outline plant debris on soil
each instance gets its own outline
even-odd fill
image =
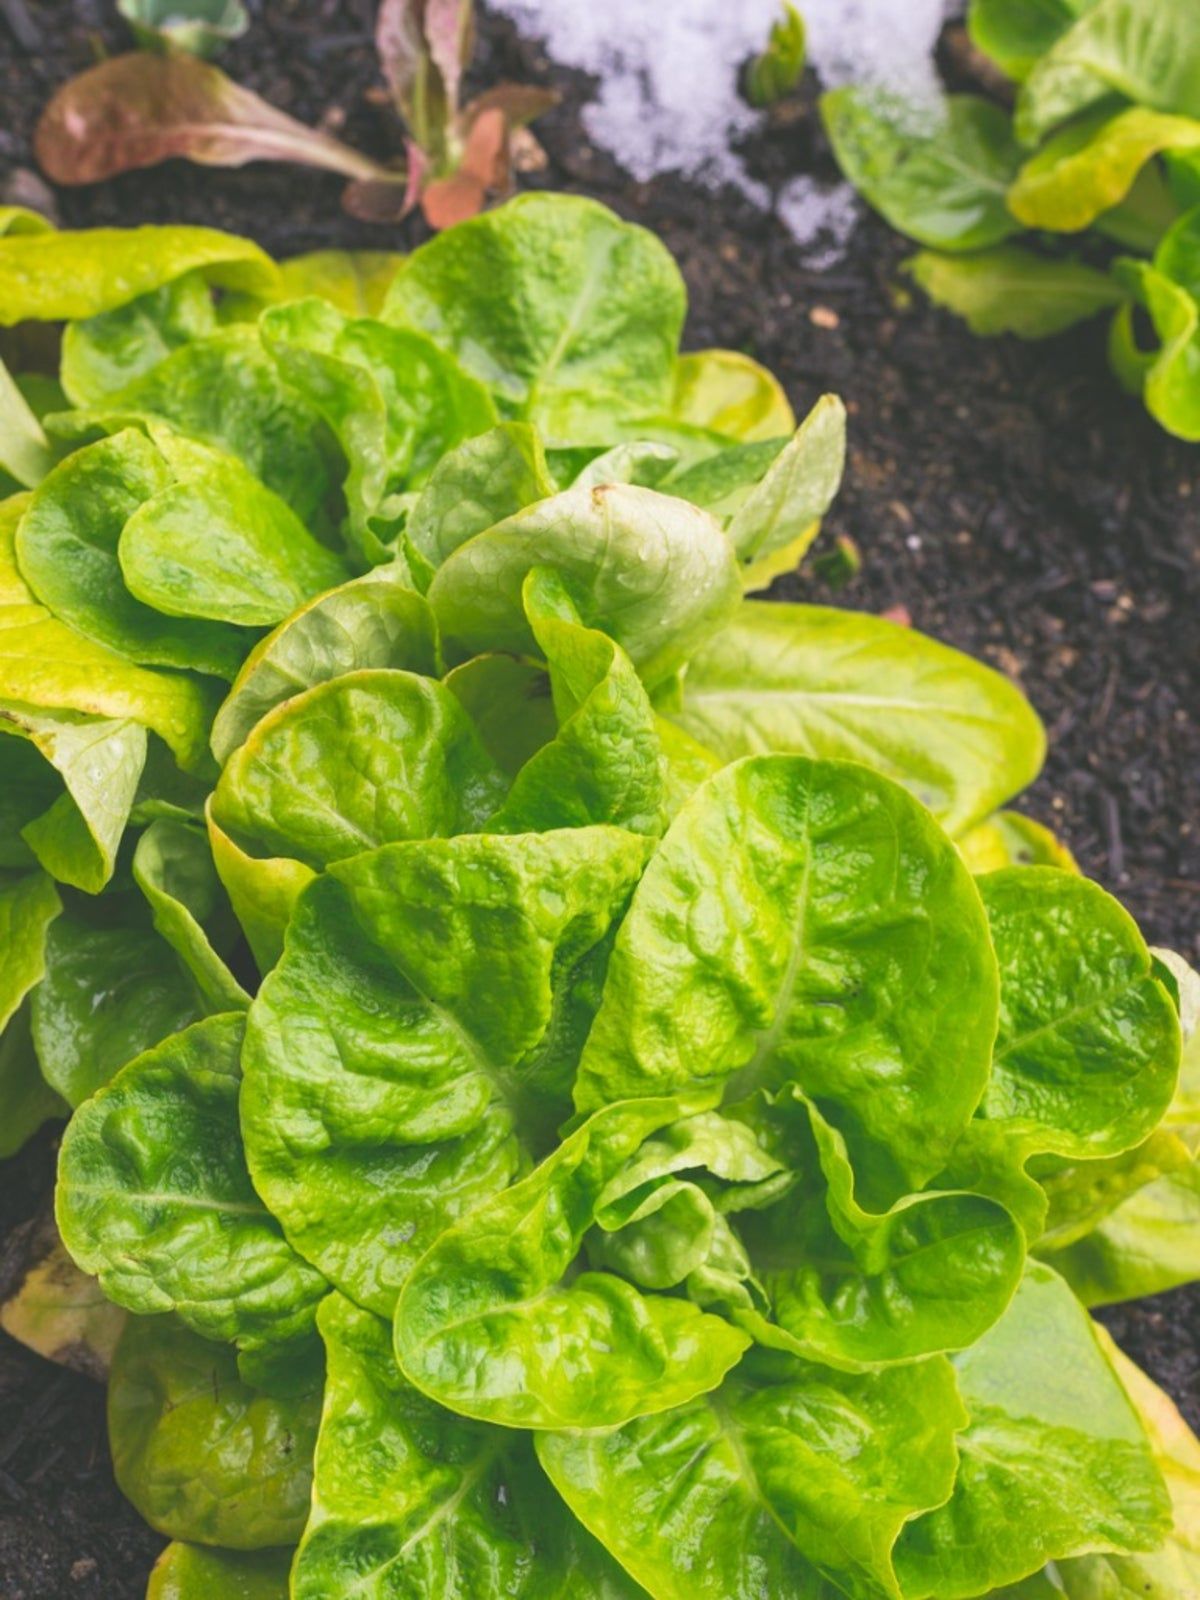
[[[1200,961],[1200,455],[1162,432],[1113,382],[1095,325],[1046,344],[979,340],[905,286],[905,245],[879,219],[864,214],[834,269],[815,272],[782,221],[731,188],[715,194],[671,174],[635,183],[586,138],[579,111],[596,86],[586,75],[558,69],[503,18],[483,17],[474,80],[545,83],[562,91],[562,106],[536,124],[546,163],[524,182],[590,194],[658,232],[680,261],[692,295],[686,345],[742,348],[778,372],[800,414],[825,390],[842,394],[851,416],[848,476],[819,550],[848,535],[862,552],[862,571],[838,594],[810,575],[779,580],[774,594],[887,613],[982,657],[1020,681],[1045,720],[1051,741],[1046,773],[1018,804],[1067,839],[1083,870],[1122,898],[1150,940]],[[0,0],[0,202],[53,203],[64,227],[187,221],[249,234],[278,256],[322,247],[411,247],[423,236],[420,222],[386,232],[351,220],[339,210],[339,179],[263,164],[232,173],[174,164],[91,188],[48,194],[32,169],[31,138],[41,106],[72,73],[128,43],[106,0]],[[111,1482],[99,1387],[58,1369],[0,1336],[0,1600],[139,1600],[160,1539],[144,1527]],[[251,0],[251,31],[221,58],[226,70],[283,109],[382,157],[399,149],[399,130],[375,71],[372,0]],[[1200,1288],[1193,1287],[1103,1314],[1119,1341],[1200,1425]],[[818,123],[812,76],[739,150],[749,172],[776,195],[800,174],[833,185],[838,176]],[[0,1170],[0,1288],[5,1271],[4,1238],[41,1206],[52,1183],[57,1134],[49,1129]]]

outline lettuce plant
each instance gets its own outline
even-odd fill
[[[772,26],[765,48],[749,64],[746,77],[746,96],[754,106],[770,107],[794,91],[798,86],[803,74],[807,55],[807,31],[802,15],[795,5],[786,0],[781,17]]]
[[[249,27],[249,16],[241,0],[174,0],[117,0],[117,9],[128,23],[139,45],[148,49],[188,53],[207,57],[216,53],[231,41],[242,36]]]
[[[472,0],[381,0],[375,30],[380,69],[406,129],[404,162],[382,163],[283,113],[201,57],[246,26],[240,5],[196,5],[194,18],[130,0],[124,12],[149,48],[104,60],[58,89],[42,116],[36,136],[37,159],[51,180],[66,185],[87,184],[176,157],[229,168],[264,160],[296,163],[334,172],[349,180],[342,199],[347,210],[367,221],[394,222],[418,205],[435,229],[476,214],[492,195],[510,191],[512,134],[557,101],[552,91],[501,83],[465,104],[460,103],[461,78],[474,47]]]
[[[108,1358],[112,1454],[124,1493],[170,1540],[150,1596],[580,1600],[918,1600],[1135,1594],[1189,1600],[1200,1576],[1195,1442],[1167,1401],[1106,1343],[1086,1307],[1198,1277],[1196,974],[1146,946],[1134,924],[1045,831],[1005,807],[1042,760],[1039,720],[1009,681],[935,641],[867,615],[746,598],[803,557],[839,484],[845,414],[828,396],[798,426],[775,380],[743,354],[679,351],[685,290],[661,244],[588,200],[533,195],[453,229],[404,260],[323,256],[276,264],[247,242],[191,228],[69,234],[13,229],[0,244],[2,314],[65,323],[56,410],[16,382],[39,451],[0,508],[0,734],[4,739],[0,1088],[5,1150],[67,1108],[53,1231],[3,1324],[38,1346]]]
[[[930,298],[963,317],[977,334],[1042,338],[1102,313],[1110,314],[1109,355],[1117,377],[1167,430],[1188,441],[1200,440],[1200,72],[1200,15],[1190,0],[1060,0],[1032,5],[1007,0],[971,0],[968,17],[972,41],[1014,84],[1015,112],[976,95],[952,95],[940,105],[913,105],[865,88],[842,88],[823,97],[822,115],[844,174],[893,226],[925,247],[908,266]],[[1086,260],[1074,247],[1086,231]]]

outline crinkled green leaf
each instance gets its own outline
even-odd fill
[[[1036,1252],[1053,1264],[1058,1251],[1085,1237],[1115,1212],[1127,1199],[1168,1174],[1183,1172],[1192,1165],[1193,1155],[1183,1137],[1162,1126],[1136,1147],[1113,1157],[1070,1163],[1039,1164],[1040,1182],[1048,1201],[1045,1230],[1037,1240]]]
[[[1162,240],[1153,264],[1127,259],[1118,262],[1115,270],[1149,318],[1159,348],[1142,349],[1136,340],[1131,307],[1122,308],[1114,324],[1110,354],[1120,377],[1123,365],[1129,367],[1130,387],[1141,393],[1150,412],[1167,430],[1189,441],[1200,440],[1200,271],[1195,263],[1200,252],[1200,206],[1185,214]],[[1121,362],[1122,344],[1132,353],[1132,361]]]
[[[1176,952],[1159,948],[1151,950],[1154,973],[1173,999],[1179,1016],[1183,1047],[1180,1074],[1175,1096],[1165,1120],[1167,1126],[1185,1129],[1200,1123],[1200,975]]]
[[[164,816],[153,821],[139,839],[132,861],[133,876],[149,904],[155,929],[172,948],[191,975],[208,1008],[215,1012],[246,1008],[249,996],[223,959],[233,941],[234,925],[203,829]]]
[[[337,481],[332,450],[326,442],[317,412],[283,381],[277,365],[264,348],[256,328],[235,326],[177,348],[132,382],[83,411],[58,415],[47,420],[48,431],[68,438],[90,438],[160,418],[192,437],[224,448],[239,458],[264,485],[281,496],[308,526],[323,530]]]
[[[54,224],[40,212],[20,205],[2,205],[0,209],[0,238],[9,235],[46,233],[54,230]]]
[[[1085,1236],[1048,1257],[1086,1305],[1103,1305],[1154,1294],[1195,1281],[1200,1275],[1200,1163],[1194,1158],[1181,1170],[1164,1175],[1136,1190]]]
[[[439,567],[428,593],[448,648],[461,659],[492,648],[530,654],[536,645],[523,609],[521,591],[526,575],[536,566],[552,567],[561,575],[585,625],[607,632],[626,652],[648,684],[669,676],[733,615],[741,588],[737,563],[727,539],[713,517],[687,503],[639,486],[612,485],[570,490],[535,504],[460,545]]]
[[[394,531],[387,499],[401,490],[420,486],[449,448],[488,429],[497,419],[486,389],[426,337],[373,320],[347,318],[325,301],[312,298],[267,310],[261,324],[263,338],[285,378],[325,420],[341,446],[348,467],[345,482],[352,538],[360,554],[372,565],[381,559],[382,546],[371,525],[377,521],[385,537]]]
[[[121,896],[104,896],[91,907],[66,911],[49,930],[46,942],[46,974],[32,997],[32,1035],[44,1076],[72,1107],[80,1104],[112,1077],[125,1063],[200,1017],[205,1010],[197,989],[171,949],[152,929],[145,908]]]
[[[0,759],[6,760],[12,737],[27,740],[62,781],[62,788],[46,811],[26,822],[20,834],[46,871],[56,880],[95,894],[112,878],[118,848],[128,820],[146,757],[146,730],[132,720],[91,719],[72,712],[52,712],[0,701],[0,737]]]
[[[660,713],[656,719],[658,738],[666,763],[666,810],[671,820],[699,785],[724,765],[720,758]]]
[[[908,270],[933,301],[964,318],[972,332],[983,337],[1008,333],[1027,339],[1047,338],[1122,302],[1126,293],[1110,275],[1072,259],[1043,256],[1014,244],[960,257],[923,250],[910,261]]]
[[[1058,1248],[1117,1205],[1145,1163],[1170,1169],[1177,1164],[1171,1139],[1154,1131],[1170,1101],[1178,1076],[1178,1026],[1170,998],[1153,971],[1150,955],[1129,916],[1097,886],[1073,872],[1037,866],[1002,869],[979,878],[1000,970],[1000,1021],[991,1076],[977,1115],[961,1136],[938,1183],[981,1190],[1009,1206],[1032,1241],[1051,1229],[1046,1248]]]
[[[685,1283],[690,1298],[703,1306],[721,1302],[724,1293],[731,1304],[766,1303],[743,1247],[725,1218],[729,1213],[768,1205],[773,1197],[792,1188],[793,1178],[778,1158],[767,1151],[746,1124],[711,1111],[684,1119],[649,1139],[601,1193],[596,1209],[596,1224],[584,1244],[590,1264],[615,1271],[643,1288],[668,1289]]]
[[[824,516],[840,487],[845,453],[845,411],[840,399],[826,395],[811,411],[795,435],[733,515],[727,533],[742,560],[751,561],[786,547],[795,548],[796,541]]]
[[[1179,1026],[1171,1000],[1152,972],[1151,956],[1133,921],[1118,903],[1087,879],[1049,867],[1009,868],[982,877],[980,884],[1000,971],[1000,1020],[991,1073],[980,1107],[981,1117],[1038,1129],[1041,1149],[1069,1157],[1108,1156],[1133,1147],[1158,1125],[1171,1100],[1179,1074]]]
[[[1035,713],[1019,691],[996,671],[912,630],[870,616],[831,608],[751,601],[689,662],[681,711],[668,713],[697,741],[726,760],[770,750],[861,761],[908,787],[953,835],[965,831],[1029,783],[1041,768],[1046,739]]]
[[[779,756],[746,760],[716,775],[683,807],[646,870],[615,943],[602,1002],[581,1063],[575,1096],[580,1111],[617,1099],[734,1079],[734,1094],[798,1083],[846,1139],[863,1193],[892,1199],[932,1177],[970,1116],[985,1086],[995,1027],[997,983],[981,902],[963,862],[921,807],[893,783],[852,764]]]
[[[172,1317],[130,1318],[116,1350],[108,1392],[108,1423],[115,1475],[121,1490],[150,1525],[168,1537],[243,1550],[262,1549],[296,1541],[304,1527],[309,1503],[313,1454],[321,1403],[320,1382],[285,1400],[253,1389],[240,1378],[233,1348],[197,1336]]]
[[[2,745],[5,755],[5,782],[0,788],[0,869],[24,869],[36,866],[36,857],[21,835],[22,828],[49,808],[61,792],[61,785],[56,773],[31,742],[9,738]]]
[[[288,1581],[292,1558],[291,1549],[236,1552],[176,1542],[169,1545],[157,1561],[149,1581],[146,1600],[289,1600]]]
[[[16,496],[0,505],[0,698],[55,712],[71,711],[116,721],[127,719],[156,731],[184,766],[194,766],[204,759],[210,709],[208,695],[195,681],[180,674],[147,671],[68,626],[35,601],[16,566],[14,543],[17,526],[31,497]]]
[[[1124,199],[1118,205],[1098,216],[1095,226],[1100,234],[1125,248],[1151,254],[1180,213],[1181,207],[1164,172],[1170,157],[1168,153],[1161,163],[1152,162],[1143,167]]]
[[[314,876],[313,869],[290,857],[261,858],[249,854],[227,835],[213,819],[211,800],[206,809],[206,821],[213,863],[260,970],[263,974],[274,966],[283,950],[284,933],[293,907],[301,892]]]
[[[557,733],[557,723],[548,671],[533,661],[498,652],[486,652],[453,669],[444,679],[447,688],[458,698],[474,724],[489,755],[501,770],[513,778]]]
[[[395,840],[443,836],[477,828],[502,799],[507,785],[491,763],[458,700],[436,680],[405,671],[367,667],[319,684],[269,711],[227,761],[213,798],[213,817],[222,829],[253,843],[259,854],[293,857],[318,870],[330,863]]]
[[[158,364],[177,348],[217,331],[217,316],[209,286],[202,272],[188,272],[120,307],[69,324],[64,332],[60,375],[65,392],[73,406],[94,405],[117,393]]]
[[[1001,1204],[979,1193],[927,1191],[903,1196],[886,1212],[863,1209],[844,1140],[806,1098],[793,1089],[776,1096],[763,1126],[767,1147],[796,1174],[795,1186],[775,1203],[758,1209],[739,1223],[749,1260],[770,1302],[770,1320],[751,1308],[736,1319],[762,1343],[846,1370],[867,1370],[970,1346],[1003,1314],[1020,1280],[1026,1250],[1021,1227]]]
[[[692,1109],[703,1109],[705,1095],[691,1094],[611,1104],[578,1127],[531,1174],[448,1227],[414,1267],[396,1306],[396,1352],[403,1372],[424,1393],[462,1415],[522,1428],[605,1428],[678,1405],[717,1386],[748,1345],[747,1337],[721,1318],[705,1314],[686,1299],[643,1294],[615,1274],[588,1272],[566,1279],[604,1188],[647,1137]]]
[[[668,487],[670,493],[712,512],[727,528],[734,514],[765,476],[790,441],[786,436],[777,439],[739,443],[718,450],[692,463],[672,477]]]
[[[971,870],[978,875],[1008,866],[1027,865],[1053,866],[1067,871],[1080,871],[1071,852],[1060,839],[1041,823],[1016,811],[1000,810],[957,840],[959,849]]]
[[[504,423],[448,451],[434,469],[406,524],[406,540],[432,572],[464,542],[556,491],[540,440],[535,430],[525,423]]]
[[[654,235],[620,220],[602,206],[584,198],[531,194],[446,232],[408,257],[394,279],[382,312],[387,321],[421,331],[451,353],[492,390],[505,414],[535,422],[548,442],[611,442],[610,420],[665,411],[671,398],[676,350],[685,310],[685,288],[674,261]]]
[[[1200,18],[1189,0],[1101,0],[1081,10],[1081,15],[1042,55],[1024,82],[1017,101],[1016,130],[1023,143],[1035,144],[1059,123],[1114,95],[1159,111],[1195,114],[1200,110]]]
[[[315,539],[282,499],[267,488],[233,455],[154,429],[155,442],[179,479],[132,512],[119,538],[118,555],[124,583],[134,597],[167,616],[208,619],[250,627],[273,626],[317,594],[349,578],[345,564]]]
[[[1056,1565],[1054,1597],[1063,1594],[1070,1600],[1190,1600],[1200,1585],[1200,1443],[1167,1395],[1124,1356],[1101,1326],[1096,1332],[1147,1432],[1156,1461],[1163,1474],[1172,1504],[1175,1527],[1162,1549],[1143,1555],[1089,1555]]]
[[[300,606],[250,652],[213,724],[211,743],[214,755],[222,764],[243,743],[263,716],[284,701],[318,684],[363,668],[396,668],[434,677],[438,667],[438,644],[435,624],[427,603],[407,585],[399,567],[380,567]]]
[[[26,1000],[9,1018],[0,1035],[0,1106],[4,1114],[0,1122],[0,1160],[14,1155],[48,1119],[67,1115],[68,1109],[62,1097],[46,1082],[33,1043],[30,1024],[30,1004]]]
[[[632,439],[613,446],[593,457],[568,486],[591,488],[614,483],[624,483],[653,488],[658,487],[678,463],[680,453],[668,444],[651,440]]]
[[[243,1064],[242,1122],[252,1176],[295,1247],[358,1302],[386,1314],[413,1263],[444,1226],[478,1199],[504,1188],[569,1111],[571,1074],[596,1003],[607,934],[640,874],[649,846],[643,838],[610,827],[505,837],[473,836],[390,845],[338,864],[303,893],[294,914],[284,955],[252,1004]]]
[[[1184,1050],[1175,1095],[1161,1123],[1141,1144],[1107,1159],[1057,1164],[1040,1178],[1050,1201],[1046,1229],[1037,1246],[1090,1303],[1126,1298],[1133,1293],[1151,1293],[1194,1278],[1198,1271],[1194,1232],[1200,1188],[1195,1181],[1196,1150],[1200,1145],[1200,1031],[1197,1027],[1200,978],[1171,951],[1153,951],[1153,973],[1169,993],[1179,1014]]]
[[[960,1463],[953,1493],[945,1506],[927,1512],[906,1527],[897,1544],[896,1566],[906,1600],[958,1600],[1025,1577],[1045,1564],[1093,1550],[1128,1552],[1155,1549],[1170,1529],[1169,1499],[1137,1416],[1111,1370],[1087,1316],[1062,1281],[1046,1266],[1032,1263],[1010,1309],[978,1343],[954,1359],[960,1394],[971,1420],[959,1439]]]
[[[0,359],[0,484],[6,479],[11,480],[10,486],[34,487],[47,475],[54,463],[55,456],[38,418],[18,384],[13,379],[4,363]]]
[[[529,1440],[516,1433],[461,1419],[439,1408],[409,1385],[396,1367],[389,1325],[334,1294],[319,1311],[329,1373],[317,1453],[312,1512],[296,1561],[292,1590],[297,1600],[347,1600],[358,1595],[426,1600],[634,1600],[642,1593],[572,1516],[542,1475]]]
[[[743,578],[744,587],[763,587],[775,573],[765,573],[764,567],[785,555],[790,566],[797,565],[819,530],[819,521],[832,502],[841,479],[845,446],[845,413],[840,401],[828,395],[815,406],[793,438],[740,444],[698,461],[670,482],[669,492],[707,509],[723,521],[729,539],[749,571]]]
[[[969,0],[968,19],[970,37],[976,47],[991,58],[1011,79],[1024,80],[1037,62],[1097,0]]]
[[[140,432],[130,429],[76,452],[59,465],[35,492],[16,532],[16,550],[20,571],[38,599],[60,620],[139,664],[196,668],[232,679],[254,636],[226,623],[185,616],[167,616],[136,598],[126,585],[117,551],[124,528],[141,506],[171,489],[176,477],[161,452]]]
[[[31,319],[51,321],[84,319],[115,309],[190,272],[200,271],[210,283],[225,288],[253,291],[269,288],[276,280],[277,267],[250,241],[210,229],[187,226],[154,227],[65,231],[10,231],[0,238],[0,324],[9,325]]]
[[[1001,242],[1019,229],[1006,205],[1006,193],[1020,165],[1020,152],[1005,110],[976,96],[955,95],[939,105],[905,101],[886,91],[847,86],[823,95],[820,112],[842,172],[894,228],[924,245],[951,251],[974,250]]]
[[[949,1363],[941,1358],[880,1374],[851,1376],[786,1359],[747,1361],[714,1392],[608,1432],[550,1432],[537,1435],[538,1457],[572,1510],[658,1600],[714,1600],[767,1595],[773,1600],[819,1600],[825,1596],[897,1594],[890,1553],[907,1520],[946,1499],[955,1478],[955,1432],[966,1423]]]
[[[676,366],[671,415],[682,422],[745,442],[774,439],[792,433],[796,426],[795,416],[780,383],[770,371],[739,350],[710,349],[681,355]]]
[[[655,1134],[604,1188],[595,1209],[595,1225],[584,1243],[590,1264],[616,1272],[642,1288],[665,1291],[682,1284],[697,1306],[766,1308],[766,1298],[742,1243],[727,1218],[737,1211],[760,1208],[792,1187],[792,1174],[765,1148],[746,1124],[713,1112],[701,1112]]]
[[[390,251],[359,250],[355,251],[318,250],[289,258],[279,263],[280,287],[279,300],[293,300],[315,295],[329,302],[348,317],[378,317],[391,282],[404,258],[401,254]]]
[[[58,1097],[43,1078],[31,1044],[26,997],[44,976],[46,934],[62,907],[53,883],[45,873],[37,871],[19,876],[0,874],[0,946],[6,954],[0,969],[0,1112],[0,1158],[11,1156],[42,1123],[62,1108]]]
[[[96,1276],[108,1297],[137,1314],[174,1311],[187,1326],[205,1337],[250,1348],[311,1332],[316,1305],[328,1289],[324,1279],[292,1250],[251,1184],[239,1135],[238,1104],[243,1017],[232,1013],[205,1019],[135,1059],[76,1112],[65,1135],[59,1160],[56,1211],[63,1239],[79,1266]]]
[[[607,823],[639,833],[658,835],[665,821],[664,765],[652,705],[628,656],[603,633],[583,627],[561,580],[553,570],[534,568],[526,579],[523,591],[528,620],[546,658],[559,725],[555,738],[530,757],[514,778],[508,797],[487,825],[489,831],[511,833]]]
[[[1009,191],[1008,204],[1014,216],[1025,226],[1070,233],[1084,229],[1125,198],[1148,160],[1168,150],[1185,151],[1200,148],[1200,97],[1191,117],[1172,115],[1140,106],[1113,113],[1106,108],[1072,123],[1049,139],[1022,167]]]

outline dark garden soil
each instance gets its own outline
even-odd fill
[[[822,274],[805,266],[783,227],[730,192],[716,196],[672,177],[635,185],[582,134],[577,109],[591,88],[587,77],[558,70],[502,21],[485,20],[476,66],[481,83],[504,77],[554,84],[564,105],[537,124],[549,164],[527,181],[591,194],[658,231],[681,262],[693,297],[686,344],[741,347],[779,373],[800,412],[828,389],[845,397],[853,426],[847,482],[825,536],[850,535],[863,555],[862,573],[837,595],[837,603],[894,615],[985,658],[1020,681],[1047,722],[1052,747],[1045,774],[1020,804],[1068,839],[1084,870],[1121,896],[1151,940],[1200,958],[1200,455],[1163,434],[1110,380],[1097,326],[1044,345],[981,341],[904,290],[902,244],[874,217],[861,223],[844,260]],[[0,1600],[140,1600],[157,1541],[120,1499],[108,1468],[101,1393],[85,1379],[62,1372],[0,1337]],[[61,223],[72,226],[189,220],[251,235],[278,255],[326,246],[405,246],[420,238],[420,224],[393,235],[353,222],[339,210],[337,180],[265,166],[223,173],[176,165],[54,197]],[[222,64],[277,105],[382,156],[396,149],[396,125],[380,94],[370,43],[372,0],[252,0],[253,27]],[[0,202],[27,198],[35,117],[53,88],[105,49],[125,47],[106,0],[0,0]],[[1200,1424],[1200,1291],[1193,1288],[1105,1315],[1115,1334]],[[835,177],[808,87],[746,151],[758,176],[782,180],[800,170]],[[0,1239],[35,1208],[51,1182],[54,1140],[46,1134],[0,1171]],[[777,593],[826,600],[832,592],[813,578],[785,578]]]

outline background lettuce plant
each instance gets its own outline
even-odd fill
[[[925,247],[908,267],[931,298],[965,318],[976,333],[1042,338],[1104,312],[1110,313],[1109,357],[1116,376],[1168,431],[1190,441],[1200,439],[1200,53],[1200,16],[1189,0],[1063,0],[1028,5],[1017,0],[970,0],[968,23],[972,41],[1014,85],[1014,112],[977,95],[951,95],[940,105],[913,105],[866,88],[842,88],[824,96],[821,113],[845,175],[893,226]]]
[[[146,0],[121,0],[120,8],[144,49],[101,61],[60,88],[45,109],[36,136],[37,159],[50,179],[65,185],[88,184],[179,156],[206,165],[235,166],[262,160],[298,163],[339,174],[349,180],[342,199],[347,210],[366,221],[395,222],[419,204],[429,224],[438,229],[478,213],[490,196],[510,193],[513,135],[557,101],[553,91],[502,82],[463,104],[459,92],[474,47],[473,0],[380,0],[375,33],[380,70],[405,129],[403,162],[380,162],[280,111],[203,58],[246,29],[248,19],[238,0],[191,0],[181,8]]]
[[[1041,764],[1039,720],[1005,678],[934,641],[870,616],[745,598],[804,557],[841,477],[845,415],[829,396],[798,426],[771,375],[734,351],[679,353],[683,281],[659,242],[587,200],[533,195],[454,229],[406,258],[319,256],[276,265],[247,242],[187,228],[54,235],[14,214],[0,250],[3,316],[65,323],[57,384],[11,383],[27,442],[0,510],[0,734],[4,739],[0,1089],[6,1151],[67,1108],[53,1232],[3,1325],[50,1353],[69,1343],[107,1365],[113,1462],[125,1494],[172,1543],[150,1582],[150,1596],[349,1597],[965,1600],[968,1596],[1191,1597],[1200,1572],[1195,1441],[1154,1387],[1105,1343],[1085,1307],[1198,1277],[1196,974],[1159,953],[1044,829],[1003,808]]]

